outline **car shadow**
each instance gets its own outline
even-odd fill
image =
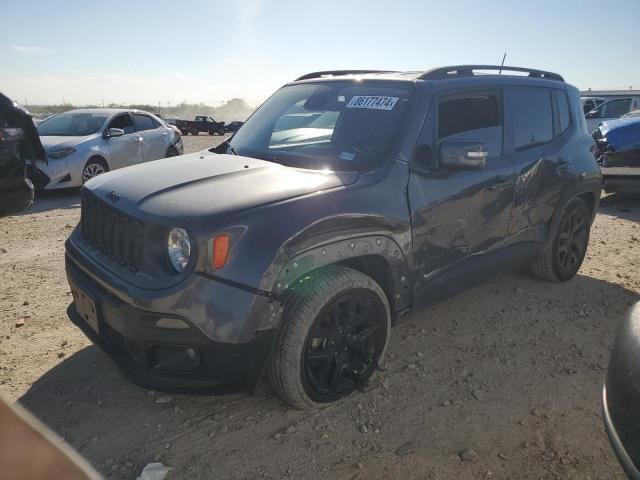
[[[23,211],[15,216],[26,216],[37,213],[60,209],[76,209],[80,208],[80,188],[71,188],[67,189],[40,191],[36,191],[33,204],[30,209]]]
[[[118,372],[108,356],[92,345],[73,354],[39,378],[19,401],[72,445],[100,471],[115,478],[135,478],[145,464],[157,460],[176,468],[173,478],[277,478],[331,471],[333,478],[352,478],[354,461],[345,466],[345,458],[365,461],[363,476],[398,462],[398,442],[412,441],[412,450],[445,453],[462,445],[484,445],[508,436],[515,452],[503,447],[504,455],[520,455],[520,442],[529,441],[522,426],[512,419],[529,417],[532,406],[553,404],[547,412],[551,421],[578,423],[569,427],[594,432],[590,451],[609,452],[599,416],[599,395],[617,322],[640,296],[622,285],[582,275],[562,284],[542,283],[523,273],[503,275],[432,306],[392,329],[387,368],[367,389],[320,411],[304,412],[290,409],[276,397],[266,381],[262,381],[254,395],[203,396],[193,395],[165,395],[140,389]],[[481,396],[466,391],[467,385],[456,380],[465,371],[481,378]],[[365,435],[376,423],[361,423],[368,417],[381,418],[386,432],[367,445]],[[465,429],[452,428],[458,424],[459,407],[439,408],[443,399],[462,398]],[[428,467],[435,457],[425,454],[412,457],[413,465]],[[608,454],[606,467],[616,465],[612,454]],[[516,470],[503,472],[517,477]],[[577,416],[563,412],[585,412]],[[426,435],[424,422],[430,426]]]
[[[636,222],[640,222],[640,195],[624,195],[617,193],[613,193],[601,197],[599,212],[605,214],[615,217]]]

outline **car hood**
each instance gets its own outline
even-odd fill
[[[158,221],[170,219],[172,223],[181,222],[186,225],[190,220],[223,215],[269,203],[275,202],[353,183],[359,178],[357,173],[334,172],[300,169],[247,157],[213,153],[206,150],[195,154],[173,157],[113,171],[90,180],[84,186],[98,196],[114,204],[119,209],[130,213],[135,217],[155,217]]]
[[[617,150],[632,145],[640,145],[640,117],[634,117],[636,118],[618,119],[603,122],[599,127],[602,137],[606,139],[610,146]]]
[[[47,153],[65,148],[77,146],[79,143],[88,138],[89,137],[83,136],[40,136],[41,142],[44,148]]]

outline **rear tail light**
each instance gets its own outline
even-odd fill
[[[180,129],[176,129],[178,128],[174,129],[174,139],[176,142],[181,138],[181,134],[179,130]]]

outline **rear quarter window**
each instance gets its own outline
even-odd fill
[[[566,131],[570,127],[571,121],[568,97],[565,91],[561,90],[554,90],[553,95],[557,106],[558,116],[558,134],[560,135]]]

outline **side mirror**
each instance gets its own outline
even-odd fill
[[[453,140],[444,142],[440,145],[439,160],[439,167],[448,169],[467,170],[476,170],[484,168],[488,155],[484,143],[476,141]]]
[[[588,119],[597,118],[599,117],[599,113],[598,110],[591,110],[586,114],[586,118]]]
[[[119,137],[125,135],[125,133],[123,129],[115,128],[110,128],[106,130],[105,130],[103,134],[103,138],[107,139],[110,138]]]

